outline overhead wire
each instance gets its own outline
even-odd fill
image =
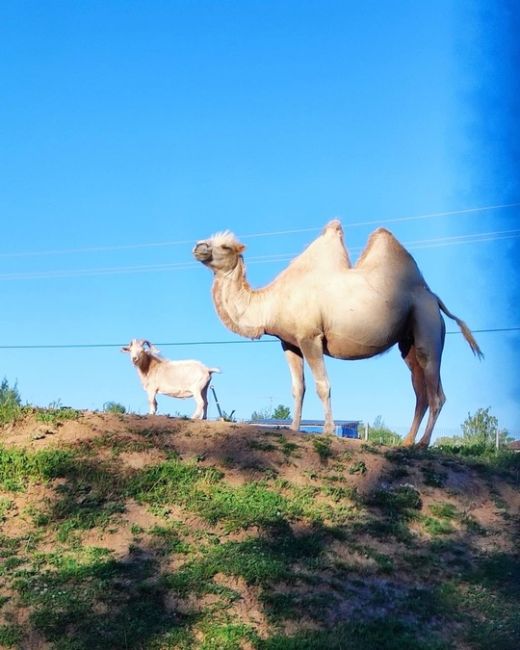
[[[157,272],[166,271],[170,272],[195,268],[199,268],[199,263],[194,261],[186,261],[156,264],[149,264],[129,266],[74,269],[0,273],[0,280],[22,280],[47,279],[104,275]],[[435,248],[452,245],[476,243],[520,238],[520,229],[512,229],[510,230],[496,231],[450,236],[403,242],[403,246],[410,250],[421,250],[431,248]],[[248,257],[247,264],[253,264],[280,262],[292,260],[299,253],[281,253]],[[363,247],[356,247],[348,250],[352,255],[356,255],[363,251]]]
[[[127,341],[123,343],[82,343],[60,344],[10,344],[0,345],[0,349],[5,350],[24,349],[28,350],[41,349],[82,349],[105,348],[118,348],[127,345]],[[223,345],[263,344],[268,343],[280,343],[279,339],[275,337],[257,340],[245,339],[230,340],[196,341],[158,342],[154,344],[157,347],[179,347],[200,346]],[[520,331],[520,326],[513,326],[511,327],[471,329],[473,334],[490,333],[515,332]],[[458,330],[446,331],[446,334],[455,335],[463,334]]]
[[[193,244],[195,238],[190,240],[168,240],[156,242],[104,245],[36,251],[12,251],[0,253],[0,258],[64,255],[68,254],[87,253],[162,247]],[[514,202],[494,205],[415,215],[355,222],[345,222],[346,227],[350,228],[403,222],[467,214],[516,207],[520,207],[520,202]],[[321,226],[312,227],[253,233],[239,235],[240,239],[245,239],[311,232],[321,231]]]

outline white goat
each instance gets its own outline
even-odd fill
[[[213,373],[221,372],[219,368],[208,368],[196,360],[185,360],[177,361],[165,359],[159,355],[159,350],[148,341],[143,339],[132,339],[129,345],[121,348],[121,352],[128,352],[136,369],[144,389],[147,393],[149,405],[149,414],[155,414],[157,410],[157,393],[181,399],[193,397],[196,403],[196,409],[192,416],[193,419],[206,419],[208,402],[207,393],[211,378]]]

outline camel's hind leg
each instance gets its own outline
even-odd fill
[[[438,417],[446,400],[441,381],[438,375],[438,381],[433,380],[430,384],[427,378],[428,401],[430,405],[429,416],[425,431],[417,446],[428,448],[431,438],[432,432]]]
[[[304,365],[302,353],[300,349],[287,343],[282,341],[282,346],[288,363],[291,376],[292,392],[294,403],[294,411],[293,420],[291,425],[291,429],[298,430],[301,422],[302,407],[305,390]]]
[[[335,426],[332,415],[330,392],[330,383],[328,377],[323,354],[323,343],[321,337],[317,337],[313,339],[305,339],[300,342],[300,346],[304,357],[310,368],[314,378],[316,387],[316,391],[322,403],[324,411],[324,422],[323,433],[327,434],[331,434],[335,432]]]
[[[412,383],[416,397],[416,404],[414,416],[409,432],[403,441],[403,446],[409,446],[414,444],[417,433],[428,406],[427,391],[423,368],[422,368],[417,359],[415,345],[408,346],[404,343],[400,342],[399,346],[404,360],[411,372]]]
[[[440,376],[440,368],[445,336],[445,325],[434,296],[431,296],[421,302],[415,309],[413,333],[416,358],[423,371],[429,410],[429,416],[423,436],[418,444],[422,447],[427,447],[430,442],[434,426],[446,400],[442,387]]]

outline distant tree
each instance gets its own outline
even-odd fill
[[[283,420],[291,418],[290,417],[290,408],[281,404],[279,404],[275,409],[272,415],[273,419],[279,419]]]
[[[375,419],[373,424],[368,429],[368,440],[374,443],[388,445],[396,445],[401,443],[401,436],[386,426],[381,415],[378,415]]]
[[[264,409],[260,409],[259,411],[253,411],[251,415],[251,420],[260,420],[269,419],[273,417],[272,411],[269,407]]]
[[[112,401],[108,401],[103,404],[103,411],[109,413],[115,413],[122,414],[126,413],[126,407],[119,403]]]
[[[8,380],[4,377],[0,385],[0,407],[17,406],[21,406],[21,397],[17,385],[17,381],[10,387]]]
[[[501,444],[509,442],[511,439],[506,429],[499,429],[497,417],[490,413],[490,407],[477,409],[474,415],[469,414],[461,427],[464,441],[464,444],[484,444],[487,446],[495,446],[497,434]]]
[[[503,446],[512,440],[507,431],[499,428],[498,419],[490,413],[490,407],[484,408],[479,408],[474,414],[468,413],[467,417],[461,426],[461,435],[440,437],[435,441],[436,446],[477,446],[483,448],[493,448],[496,444],[496,438],[498,433],[499,445]]]
[[[19,417],[23,412],[23,408],[21,404],[21,397],[16,382],[11,386],[5,377],[0,384],[0,422],[2,424],[13,421]]]

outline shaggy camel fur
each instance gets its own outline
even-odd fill
[[[210,268],[214,274],[212,293],[216,310],[223,323],[234,332],[253,339],[268,334],[280,339],[289,365],[294,401],[293,429],[299,429],[305,386],[303,362],[307,361],[315,380],[317,393],[323,404],[325,418],[324,433],[335,431],[330,402],[330,387],[323,355],[349,360],[368,358],[384,352],[397,343],[403,358],[410,370],[416,398],[415,416],[404,444],[413,445],[422,419],[429,407],[429,417],[420,445],[429,445],[434,426],[445,400],[440,377],[440,367],[446,328],[440,311],[456,321],[475,355],[482,356],[477,343],[465,323],[451,313],[427,285],[413,258],[388,230],[381,228],[372,233],[365,250],[353,267],[344,244],[341,222],[334,220],[326,225],[322,233],[265,288],[253,290],[247,281],[242,253],[245,247],[228,231],[197,243],[193,250],[194,257]]]

